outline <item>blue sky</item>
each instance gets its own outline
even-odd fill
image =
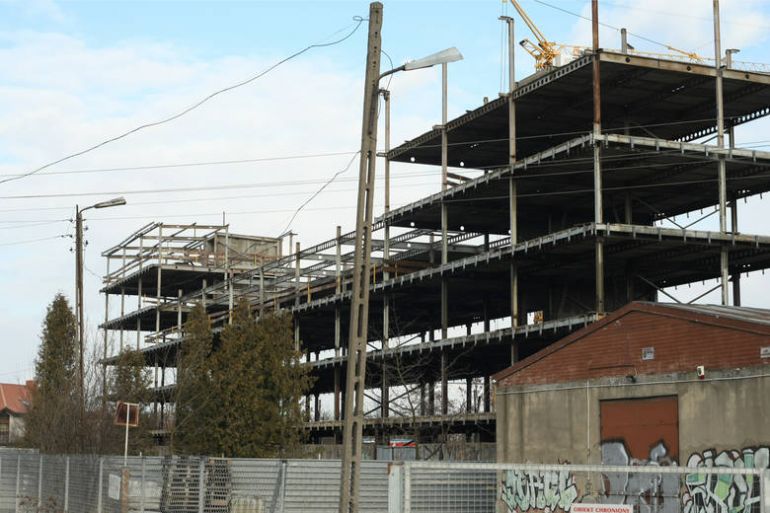
[[[137,126],[173,114],[211,92],[251,76],[307,44],[334,39],[353,27],[353,16],[367,16],[368,2],[56,2],[48,0],[0,1],[0,175],[23,172]],[[21,244],[17,242],[72,234],[72,207],[109,198],[81,193],[295,181],[305,182],[285,187],[253,187],[239,191],[126,194],[129,206],[88,215],[86,293],[87,315],[91,338],[103,314],[98,277],[105,268],[99,253],[149,221],[217,222],[225,210],[234,232],[276,235],[296,207],[319,186],[309,181],[325,180],[344,166],[349,156],[276,163],[61,175],[45,174],[0,186],[0,231],[9,245],[0,246],[0,346],[0,382],[30,378],[45,306],[57,291],[72,295],[71,238]],[[175,122],[143,132],[49,170],[53,172],[251,158],[357,150],[360,133],[361,77],[365,56],[366,26],[339,46],[311,51],[250,85],[220,97]],[[459,47],[466,59],[450,65],[450,116],[481,105],[483,97],[495,97],[501,89],[501,12],[513,13],[511,6],[494,1],[384,1],[383,47],[397,64],[451,46]],[[655,40],[711,56],[711,0],[662,1],[601,0],[601,20]],[[437,69],[398,75],[393,81],[393,142],[413,137],[440,121],[440,84]],[[766,46],[770,15],[768,2],[723,0],[724,47],[741,47],[740,60],[769,62]],[[333,236],[337,223],[350,230],[353,223],[353,175],[347,174],[298,217],[293,226],[304,246]],[[532,0],[521,1],[546,35],[558,42],[589,45],[589,23]],[[393,202],[397,205],[437,191],[439,184],[437,169],[394,166]],[[743,230],[768,234],[767,209],[755,200],[742,211]],[[762,292],[769,282],[758,276],[745,286],[751,304],[770,307]],[[588,15],[589,2],[585,0],[548,0],[559,8]],[[766,122],[739,131],[739,140],[765,140]],[[517,77],[532,73],[532,60],[519,49],[517,53]],[[619,47],[617,31],[602,29],[602,47]],[[631,41],[639,50],[663,51],[662,47],[631,37]],[[6,196],[68,194],[68,196],[10,199]],[[516,39],[532,36],[519,20]],[[694,298],[695,290],[681,293]]]

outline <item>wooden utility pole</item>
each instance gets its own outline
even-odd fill
[[[360,474],[364,413],[364,400],[371,258],[371,233],[374,196],[377,129],[377,110],[379,89],[382,15],[383,7],[381,2],[370,3],[368,43],[364,95],[358,193],[352,293],[350,317],[345,401],[344,414],[343,453],[339,513],[357,513],[359,508]]]
[[[76,301],[77,328],[79,352],[79,418],[81,426],[80,431],[82,432],[85,413],[84,374],[84,315],[83,292],[83,221],[82,212],[76,204],[76,217],[75,221],[76,227],[75,234],[76,292],[75,303]]]

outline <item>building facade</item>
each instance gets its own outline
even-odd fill
[[[24,417],[27,412],[30,397],[30,393],[32,382],[28,381],[25,385],[0,383],[0,446],[4,446],[13,445],[21,439],[24,435]]]
[[[496,375],[497,439],[498,460],[502,462],[524,462],[635,465],[639,464],[753,466],[770,469],[770,311],[750,308],[635,302],[572,334],[543,351]]]

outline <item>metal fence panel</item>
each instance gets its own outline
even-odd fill
[[[282,512],[287,462],[278,460],[242,459],[231,459],[232,499],[236,507],[245,513],[248,511]],[[248,507],[253,503],[253,508]]]
[[[13,513],[15,509],[15,489],[16,475],[17,457],[9,454],[0,454],[0,513]]]

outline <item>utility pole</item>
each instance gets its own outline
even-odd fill
[[[340,513],[357,513],[359,505],[360,473],[364,414],[364,396],[368,326],[370,274],[371,264],[371,232],[374,196],[377,128],[377,111],[380,71],[381,33],[383,4],[379,2],[372,2],[370,6],[360,159],[352,292],[350,314],[343,442],[343,455],[339,509]]]
[[[75,221],[76,227],[75,239],[76,267],[76,294],[77,328],[79,352],[79,390],[80,416],[81,430],[83,424],[85,407],[84,388],[84,319],[83,296],[83,226],[82,211],[76,204],[76,217]]]
[[[714,41],[716,74],[716,100],[717,122],[717,145],[719,149],[724,149],[724,110],[723,87],[723,73],[721,43],[720,12],[719,0],[713,0]],[[727,196],[726,173],[726,163],[723,155],[718,155],[718,196],[720,233],[727,233]],[[727,305],[729,301],[728,275],[729,271],[729,256],[727,246],[723,245],[720,250],[721,305]]]

